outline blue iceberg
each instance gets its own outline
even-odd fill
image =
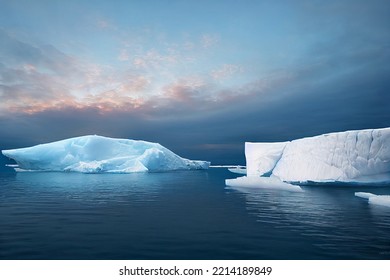
[[[168,149],[157,143],[125,139],[118,139],[105,137],[94,135],[88,135],[39,145],[25,148],[2,151],[3,155],[16,161],[17,165],[12,167],[17,171],[61,171],[89,173],[122,173],[145,172],[159,172],[163,171],[205,169],[209,168],[210,162],[185,159],[177,155]]]

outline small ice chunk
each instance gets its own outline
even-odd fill
[[[369,199],[371,197],[377,196],[375,194],[364,192],[355,192],[355,196],[362,198]]]
[[[247,172],[246,168],[234,167],[236,168],[228,168],[229,171],[233,173],[246,175],[247,173]]]
[[[384,206],[390,207],[390,195],[378,195],[380,196],[370,197],[368,202],[371,204],[379,205]]]
[[[239,177],[235,179],[228,179],[224,181],[227,186],[236,187],[259,188],[265,188],[282,190],[296,192],[303,192],[300,186],[296,185],[289,184],[282,181],[276,177],[264,177],[246,176],[242,176],[244,177]]]
[[[356,191],[355,196],[368,199],[368,202],[369,204],[378,205],[390,207],[390,195],[377,195],[370,193],[361,192],[357,192]]]

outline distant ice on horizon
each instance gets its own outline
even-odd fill
[[[211,163],[206,161],[191,160],[180,157],[168,149],[157,143],[125,139],[119,139],[93,135],[82,136],[20,149],[6,150],[2,151],[3,155],[16,161],[18,166],[13,166],[16,171],[62,171],[88,173],[122,173],[145,172],[153,172],[181,170],[207,169]]]

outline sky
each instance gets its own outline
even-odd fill
[[[288,140],[325,133],[356,129],[389,127],[390,121],[390,1],[374,0],[301,1],[237,0],[172,0],[160,1],[144,0],[112,1],[0,0],[0,149],[17,148],[90,134],[158,142],[180,155],[192,159],[208,160],[216,164],[245,164],[244,141],[268,142]]]

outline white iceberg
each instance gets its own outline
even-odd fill
[[[168,149],[157,143],[124,139],[117,139],[94,135],[67,139],[55,142],[25,148],[2,151],[3,155],[16,161],[17,166],[12,166],[18,171],[64,171],[88,173],[121,173],[144,172],[154,172],[178,170],[208,169],[210,162],[185,159],[177,155]]]
[[[283,153],[284,149],[288,142],[266,143],[251,143],[247,142],[245,145],[245,153],[247,164],[247,176],[261,176],[268,173],[272,172],[275,166],[280,159]]]
[[[287,182],[334,182],[357,183],[377,183],[390,182],[390,128],[384,128],[382,129],[373,129],[350,131],[327,134],[295,140],[290,142],[268,143],[245,143],[245,149],[246,163],[248,176],[276,176],[281,180]]]
[[[247,172],[246,168],[240,167],[239,166],[232,168],[228,168],[229,171],[233,173],[238,174],[246,175],[247,173]]]
[[[376,195],[371,193],[361,192],[357,192],[356,191],[355,196],[362,198],[368,199],[369,204],[379,205],[384,206],[390,207],[390,195]]]
[[[247,176],[243,176],[235,179],[226,179],[225,182],[226,185],[232,187],[258,188],[274,189],[295,192],[303,192],[300,186],[294,185],[284,182],[279,179],[275,177],[265,177]]]

